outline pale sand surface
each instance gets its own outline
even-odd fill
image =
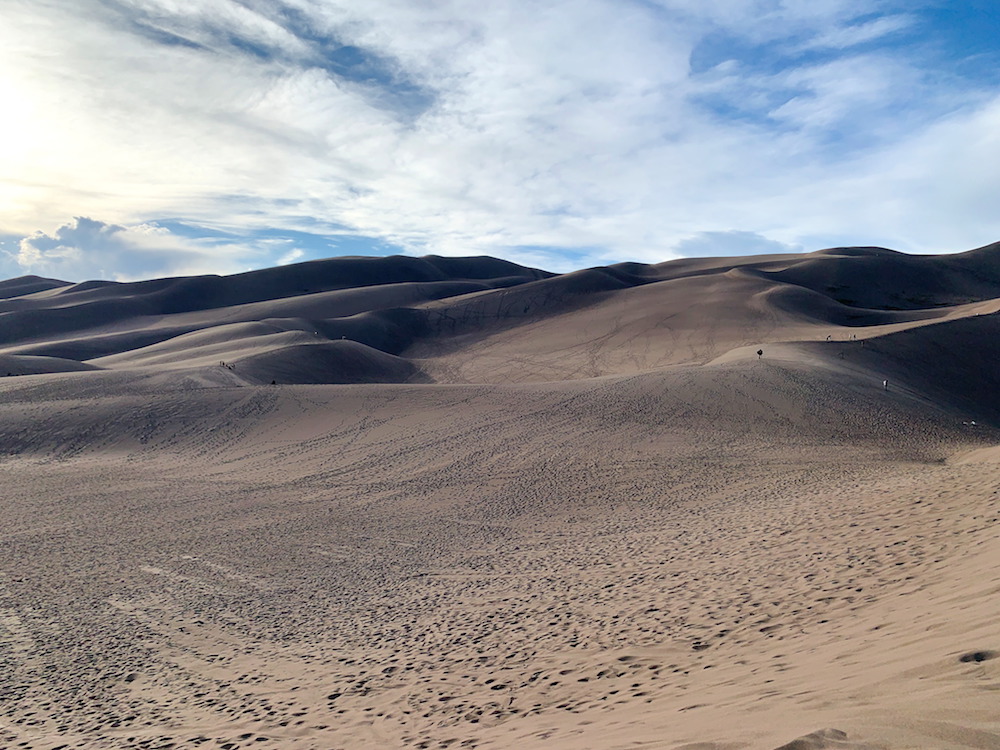
[[[657,284],[635,287],[522,323],[410,344],[379,358],[327,330],[248,322],[233,339],[236,369],[221,368],[227,336],[187,330],[152,350],[120,351],[87,363],[108,369],[0,378],[0,747],[21,748],[672,748],[699,750],[810,748],[1000,748],[1000,541],[1000,457],[994,348],[998,323],[986,295],[930,310],[872,312],[870,327],[817,323],[813,308],[770,307],[754,279],[697,281],[686,302],[652,300]],[[311,334],[369,374],[418,371],[433,384],[261,385],[264,351],[297,352]],[[323,358],[266,362],[313,383]],[[81,347],[78,328],[32,338],[32,347]],[[657,306],[678,305],[674,339],[654,320]],[[51,300],[65,290],[42,280],[11,283]],[[723,312],[683,313],[713,293]],[[456,308],[520,289],[476,293]],[[0,353],[37,368],[39,354]],[[694,274],[721,261],[681,264]],[[770,273],[788,267],[787,259],[765,261]],[[369,322],[365,336],[389,335]]]

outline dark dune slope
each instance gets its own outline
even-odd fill
[[[34,294],[38,292],[70,286],[69,282],[29,275],[0,282],[0,300]]]
[[[1000,288],[1000,265],[997,261],[998,247],[992,246],[957,255],[911,256],[880,248],[844,248],[821,251],[808,256],[785,269],[766,273],[774,279],[819,292],[846,305],[871,309],[914,310],[961,304],[995,298]]]
[[[0,354],[0,377],[96,370],[95,366],[67,359],[53,357]]]
[[[863,348],[855,344],[808,343],[800,346],[840,366],[866,373],[868,382],[879,383],[886,378],[891,393],[917,397],[936,407],[965,415],[970,420],[1000,425],[1000,313],[985,315],[973,315],[906,329],[869,339]]]
[[[238,368],[240,378],[249,383],[312,384],[387,383],[426,382],[417,366],[409,361],[352,341],[343,340],[317,344],[299,344],[248,357],[240,361]]]

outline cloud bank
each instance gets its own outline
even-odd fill
[[[7,269],[115,276],[192,269],[223,271],[314,256],[308,248],[278,245],[268,230],[368,239],[372,248],[395,247],[411,253],[492,254],[557,270],[626,259],[660,261],[682,254],[743,254],[757,248],[817,248],[837,244],[881,244],[912,252],[962,250],[1000,238],[1000,175],[987,167],[1000,157],[1000,82],[974,73],[992,60],[971,67],[958,47],[935,43],[933,5],[875,0],[583,0],[470,4],[424,0],[200,0],[179,4],[165,0],[8,0],[0,33],[0,102],[19,115],[0,127],[0,234],[22,239]],[[164,216],[204,230],[204,237],[176,236],[165,225]]]
[[[247,270],[246,258],[261,254],[253,248],[231,242],[194,240],[176,235],[166,228],[153,224],[127,226],[113,225],[83,217],[77,217],[50,234],[36,232],[19,240],[15,259],[17,264],[35,274],[69,279],[94,277],[124,281],[155,277],[237,272]],[[279,264],[287,257],[289,262],[301,257],[301,250],[292,250],[273,261]]]

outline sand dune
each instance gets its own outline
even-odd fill
[[[276,347],[274,333],[289,332],[288,343],[350,340],[411,362],[397,372],[408,380],[414,372],[439,382],[495,382],[554,380],[638,373],[677,364],[705,364],[735,349],[789,341],[823,341],[828,337],[868,337],[944,319],[995,311],[1000,288],[996,246],[953,256],[909,256],[878,248],[842,248],[810,254],[680,260],[654,266],[626,263],[556,276],[488,258],[347,258],[313,262],[226,277],[177,278],[134,283],[90,282],[72,285],[26,277],[6,284],[50,285],[47,289],[0,300],[0,350],[9,354],[57,357],[122,369],[154,363],[197,368],[213,356],[234,361]],[[223,343],[214,353],[201,342],[213,327]],[[314,382],[314,375],[288,375],[291,382]],[[258,330],[262,338],[240,334],[236,330]],[[254,324],[263,328],[236,329],[235,324]]]
[[[51,289],[56,289],[69,285],[67,282],[30,275],[8,280],[0,281],[0,299],[15,297],[20,297]]]
[[[12,376],[92,370],[98,369],[93,365],[73,360],[54,357],[13,355],[0,355],[0,375]]]
[[[489,259],[340,259],[228,277],[71,285],[37,278],[1,283],[0,376],[0,462],[5,478],[0,523],[0,747],[35,748],[614,748],[844,750],[1000,747],[1000,637],[997,633],[1000,458],[1000,245],[953,256],[911,257],[876,248],[842,248],[805,255],[694,259],[656,265],[624,264],[557,276]]]
[[[240,377],[249,383],[329,383],[333,384],[366,383],[398,383],[421,380],[417,367],[408,360],[397,357],[359,343],[347,340],[324,343],[308,343],[291,345],[242,359],[239,366]]]

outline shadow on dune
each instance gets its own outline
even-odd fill
[[[345,340],[322,343],[295,345],[244,358],[236,366],[239,377],[248,384],[331,384],[431,382],[417,366],[410,361],[353,341]]]
[[[1000,370],[995,363],[1000,362],[1000,313],[985,315],[974,315],[906,329],[868,339],[863,347],[857,342],[842,344],[812,343],[800,345],[802,349],[826,358],[830,362],[864,372],[871,383],[888,380],[889,392],[918,396],[928,403],[962,416],[963,420],[1000,425]],[[846,351],[846,357],[839,358],[840,351]]]

